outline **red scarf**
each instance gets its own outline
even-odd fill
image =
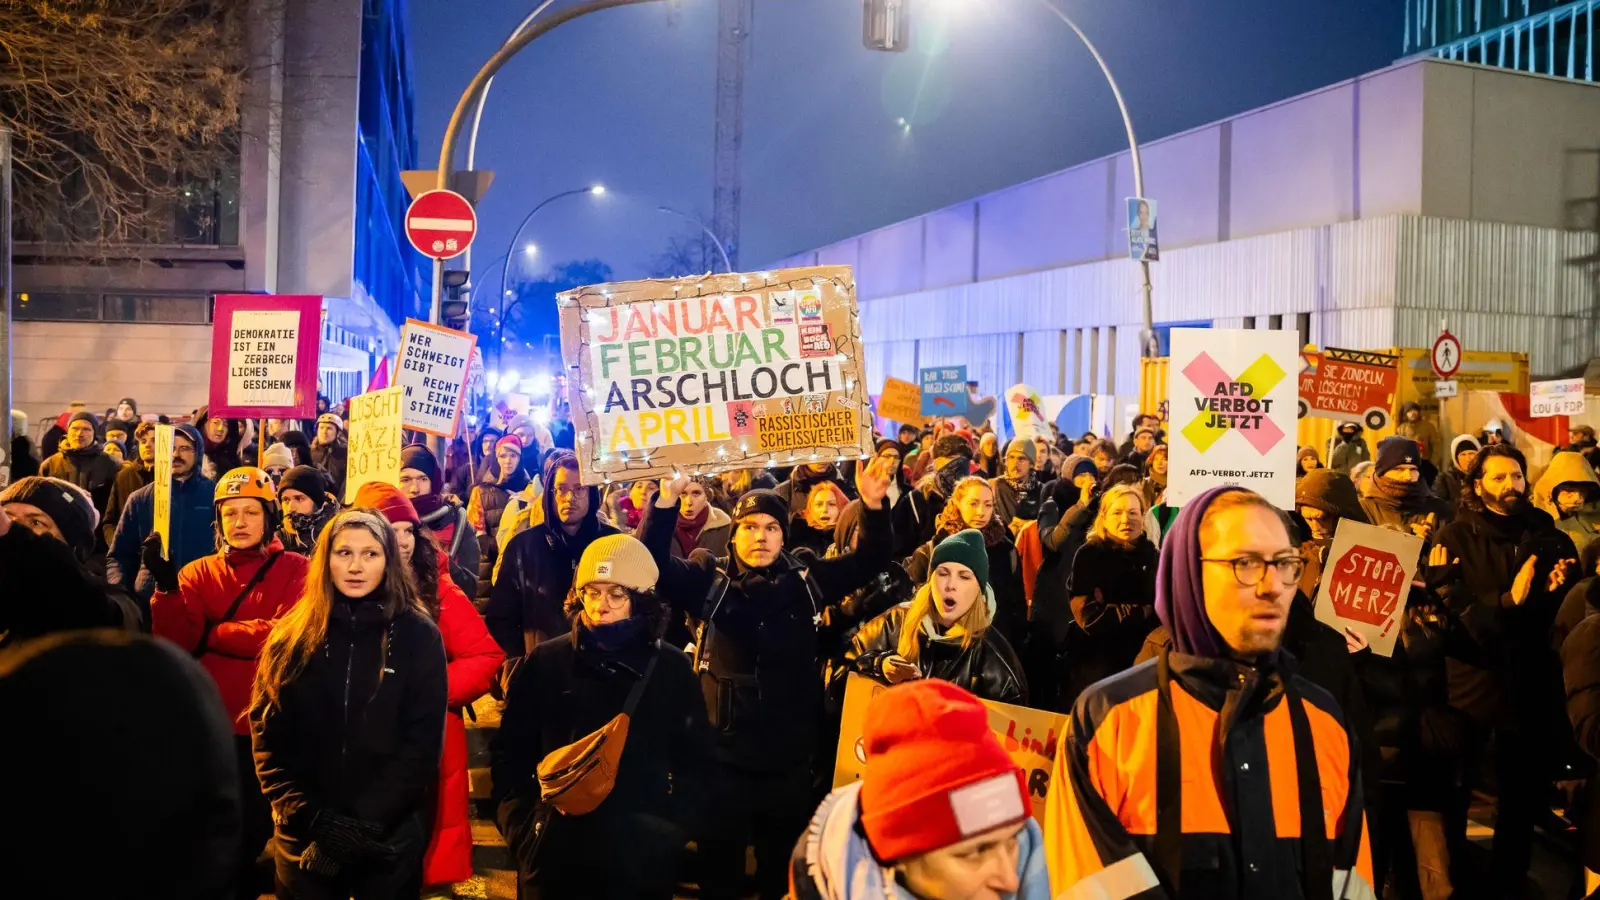
[[[697,546],[698,539],[709,518],[711,508],[708,503],[694,518],[686,518],[680,514],[676,520],[675,537],[679,549],[683,557],[687,558]]]

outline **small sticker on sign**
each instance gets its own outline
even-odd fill
[[[727,406],[728,423],[730,436],[737,437],[746,437],[755,433],[754,415],[751,401],[730,401]]]
[[[800,354],[802,358],[815,358],[833,356],[833,348],[827,324],[818,323],[799,325]]]
[[[804,322],[820,322],[823,318],[822,302],[818,289],[813,288],[799,292],[797,302],[800,319]]]
[[[796,314],[796,291],[773,291],[768,296],[768,317],[770,325],[794,324]]]

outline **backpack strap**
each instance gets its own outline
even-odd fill
[[[283,553],[281,551],[269,555],[233,601],[221,619],[214,622],[207,622],[192,657],[197,659],[207,652],[207,645],[210,637],[217,625],[232,620],[237,613],[243,602],[263,580],[268,572]]]
[[[1168,897],[1179,898],[1183,858],[1181,737],[1172,702],[1171,673],[1169,657],[1170,646],[1163,646],[1158,656],[1157,671],[1157,766],[1156,778],[1157,824],[1154,846],[1154,854],[1158,873],[1166,885]]]
[[[644,691],[655,669],[660,656],[660,643],[659,639],[652,643],[653,652],[643,674],[631,690],[623,708],[622,713],[632,719],[635,711],[642,697]]]

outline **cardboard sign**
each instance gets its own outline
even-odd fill
[[[919,374],[921,397],[921,415],[935,417],[953,417],[966,416],[969,411],[969,394],[966,365],[961,366],[920,369]]]
[[[706,474],[807,460],[837,460],[870,455],[872,414],[863,379],[860,332],[851,269],[838,265],[767,272],[625,282],[580,288],[558,295],[563,358],[583,389],[571,394],[581,477],[586,484],[671,476],[675,470]]]
[[[164,559],[170,559],[171,525],[171,504],[173,481],[173,463],[175,427],[169,424],[157,424],[155,428],[153,512],[153,530],[161,537],[161,551]]]
[[[1015,763],[1026,772],[1033,817],[1042,824],[1045,820],[1045,801],[1054,759],[1068,720],[1067,715],[984,700],[984,705],[988,708],[990,728]],[[848,677],[841,717],[841,727],[833,784],[835,788],[860,779],[866,768],[865,746],[862,737],[872,699],[889,688],[870,678],[852,673]]]
[[[1006,402],[1015,438],[1032,439],[1039,436],[1050,438],[1050,430],[1043,414],[1042,399],[1038,392],[1027,384],[1017,384],[1005,392]]]
[[[306,295],[218,295],[215,300],[209,404],[210,416],[232,418],[316,418],[317,379],[322,297]]]
[[[1328,348],[1321,352],[1302,352],[1299,382],[1299,417],[1314,416],[1359,423],[1370,432],[1386,428],[1391,420],[1399,378],[1399,357],[1386,354]]]
[[[1585,410],[1585,380],[1581,378],[1534,382],[1530,383],[1530,418],[1546,418],[1561,415],[1582,415]]]
[[[432,435],[449,438],[455,436],[476,339],[474,335],[408,318],[402,331],[394,382],[403,389],[402,422],[405,427]]]
[[[396,386],[363,394],[350,399],[347,467],[344,503],[352,503],[358,489],[369,481],[399,485],[402,423],[403,387]]]
[[[917,384],[890,377],[885,379],[883,391],[878,401],[877,412],[878,416],[901,424],[919,425],[922,421],[922,392]]]
[[[1254,490],[1282,509],[1292,509],[1294,500],[1297,404],[1296,380],[1290,376],[1299,368],[1299,335],[1294,331],[1271,330],[1177,329],[1171,330],[1169,443],[1170,461],[1166,502],[1176,507],[1213,486],[1236,485]]]
[[[1373,652],[1384,657],[1392,656],[1395,642],[1401,629],[1399,623],[1418,565],[1424,542],[1420,537],[1341,518],[1329,550],[1316,601],[1316,618],[1342,634],[1347,627],[1366,637]]]

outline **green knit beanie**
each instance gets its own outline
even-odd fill
[[[989,562],[983,534],[975,529],[966,529],[948,537],[936,545],[933,552],[930,573],[943,563],[948,562],[963,566],[972,571],[980,585],[980,590],[987,588],[989,583]]]

